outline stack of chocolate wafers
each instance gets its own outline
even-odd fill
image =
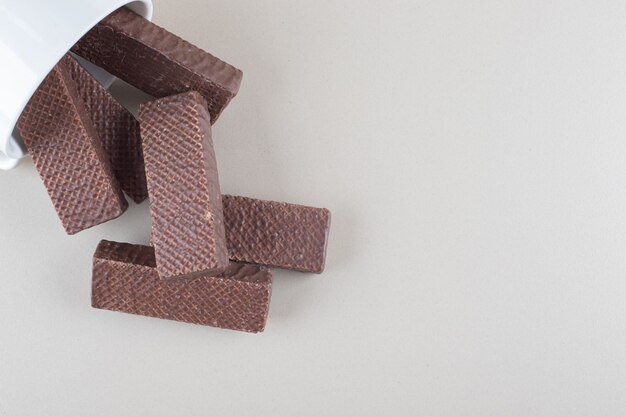
[[[122,7],[106,18],[84,36],[73,48],[73,52],[156,98],[141,105],[138,120],[120,104],[69,53],[56,65],[30,100],[18,123],[19,130],[66,232],[73,234],[118,217],[129,207],[123,193],[137,203],[149,199],[152,227],[151,246],[101,241],[93,255],[92,306],[98,308],[250,332],[263,332],[267,319],[272,289],[272,267],[319,273],[323,272],[331,213],[325,209],[225,195],[220,190],[217,160],[213,148],[211,127],[238,91],[242,77],[241,71]]]

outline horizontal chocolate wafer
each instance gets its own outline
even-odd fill
[[[330,225],[331,213],[326,209],[233,196],[222,195],[227,244],[230,260],[239,261],[311,272],[321,273],[324,269],[327,243]]]
[[[67,60],[71,75],[97,132],[103,147],[109,156],[114,173],[119,182],[122,189],[138,204],[147,199],[147,190],[141,146],[139,124],[133,115],[114,99],[110,93],[72,57],[68,55]]]
[[[143,91],[155,97],[163,97],[194,90],[199,92],[206,98],[213,123],[217,120],[222,111],[237,93],[242,79],[242,72],[208,53],[125,8],[121,8],[107,17],[92,29],[73,47],[72,51]]]
[[[88,228],[115,218],[124,213],[128,206],[110,165],[109,159],[102,147],[97,133],[81,99],[71,75],[66,57],[59,62],[45,79],[30,100],[19,119],[17,126],[42,180],[46,187],[56,211],[67,233],[74,234]]]
[[[272,288],[272,274],[267,268],[237,263],[231,263],[223,274],[216,277],[203,277],[192,280],[161,280],[156,270],[156,262],[153,247],[101,241],[95,253],[93,263],[92,306],[97,308],[223,328],[251,332],[260,332],[264,330],[268,314]]]
[[[228,264],[219,179],[211,135],[210,117],[203,97],[198,92],[190,92],[156,100],[140,106],[141,133],[152,220],[152,242],[155,248],[158,272],[162,278],[184,277],[189,278],[205,275],[214,275],[223,271]]]

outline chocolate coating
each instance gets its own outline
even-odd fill
[[[222,195],[223,209],[229,258],[234,261],[239,261],[311,272],[321,273],[324,269],[327,243],[330,226],[331,214],[328,209],[308,207],[299,205],[259,200],[243,197]]]
[[[223,271],[228,263],[219,179],[211,135],[210,117],[204,99],[199,93],[191,92],[156,100],[140,106],[140,115],[142,141],[152,220],[152,242],[155,248],[158,273],[164,278],[182,277],[191,278],[203,275],[214,275]]]
[[[54,68],[41,84],[27,105],[18,122],[17,126],[67,234],[74,234],[88,228],[115,218],[124,213],[128,206],[121,189],[113,173],[109,159],[100,142],[99,137],[71,76],[68,63],[68,57],[64,57]]]
[[[107,17],[92,29],[73,47],[72,51],[143,91],[156,97],[163,97],[194,90],[200,92],[207,100],[212,122],[216,121],[223,110],[237,93],[242,79],[242,72],[208,53],[125,8],[121,8]]]
[[[251,332],[260,332],[264,330],[268,314],[272,288],[272,274],[268,269],[251,265],[231,263],[224,273],[216,277],[203,277],[192,280],[161,280],[156,271],[156,262],[153,247],[101,241],[95,253],[93,262],[92,307],[97,308],[242,331]]]
[[[67,61],[70,69],[70,73],[101,141],[103,148],[109,156],[114,173],[122,189],[138,204],[148,198],[141,144],[139,124],[135,117],[113,98],[111,94],[74,59],[68,55]]]

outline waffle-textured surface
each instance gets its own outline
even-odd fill
[[[228,263],[219,179],[211,135],[210,117],[206,109],[206,103],[202,96],[194,91],[157,100],[141,105],[140,110],[141,133],[152,220],[152,242],[155,248],[158,272],[162,278],[184,277],[191,278],[201,275],[212,275],[222,272]]]
[[[67,60],[63,59],[48,75],[28,103],[17,124],[20,133],[51,199],[55,209],[67,233],[74,234],[88,228],[115,218],[124,213],[128,206],[110,165],[109,159],[102,147],[97,134],[69,72]]]
[[[79,94],[92,121],[104,149],[109,156],[114,173],[122,188],[136,203],[140,203],[148,197],[141,146],[139,124],[133,115],[114,99],[108,91],[72,57],[68,55],[66,58],[72,78],[76,84]]]
[[[260,332],[264,330],[268,314],[272,288],[272,274],[267,268],[237,263],[231,263],[224,273],[216,277],[203,277],[192,280],[161,280],[156,272],[154,250],[148,246],[144,246],[102,241],[97,248],[93,261],[92,306],[97,308],[147,316],[249,332]]]
[[[154,97],[164,97],[193,90],[200,92],[207,100],[213,124],[233,97],[237,94],[243,75],[241,71],[127,9],[122,8],[107,17],[87,33],[74,47],[72,51]]]
[[[231,260],[285,268],[308,272],[320,273],[324,270],[326,250],[331,216],[329,209],[307,207],[299,205],[259,200],[251,198],[223,195],[222,199],[228,249]]]

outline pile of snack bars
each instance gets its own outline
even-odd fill
[[[124,192],[138,204],[148,198],[152,223],[151,246],[101,241],[93,255],[92,306],[105,309],[250,332],[263,332],[267,319],[272,289],[271,266],[318,273],[323,272],[331,213],[325,209],[221,194],[210,127],[239,90],[242,72],[123,7],[107,17],[91,30],[73,47],[72,52],[154,97],[154,101],[141,104],[138,122],[69,52],[52,70],[32,97],[18,122],[18,128],[67,234],[74,234],[122,215],[128,207]]]

